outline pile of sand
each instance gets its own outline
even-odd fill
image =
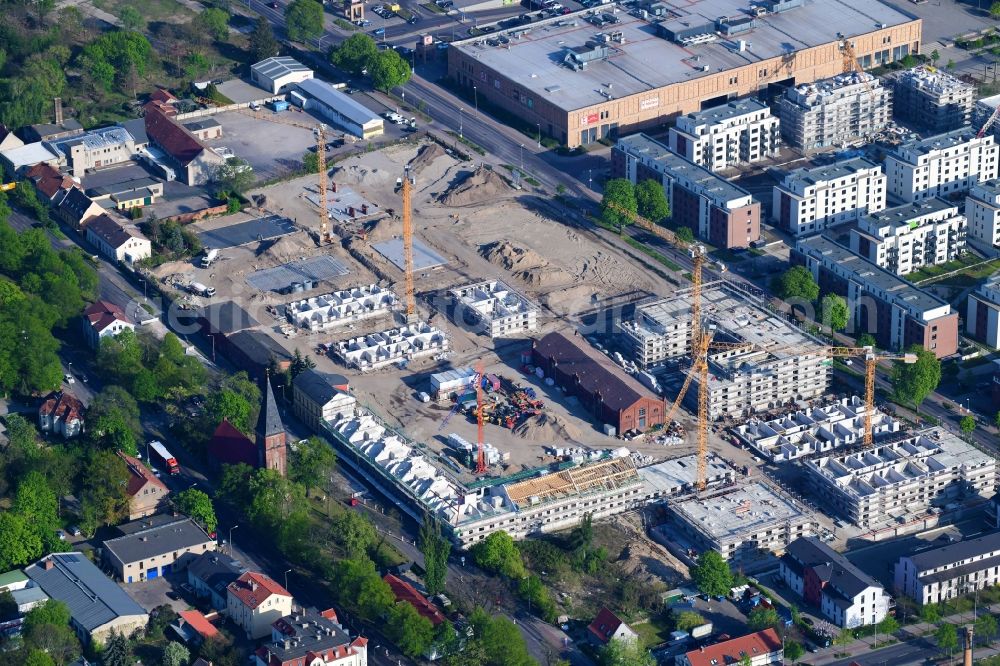
[[[280,264],[298,260],[303,256],[309,254],[315,250],[315,244],[307,232],[299,231],[280,237],[273,241],[269,240],[261,242],[256,254],[260,258]]]
[[[504,240],[486,244],[479,247],[479,254],[491,263],[502,267],[511,272],[513,276],[533,286],[545,286],[559,283],[567,280],[571,277],[561,268],[552,264],[538,253],[533,250],[513,245],[510,241]]]
[[[430,143],[421,147],[416,157],[411,161],[409,165],[411,173],[416,176],[428,166],[437,158],[447,155],[438,143]]]
[[[512,190],[499,174],[490,169],[480,167],[459,184],[450,188],[440,198],[441,203],[448,206],[465,206],[495,201],[501,197],[507,196]]]
[[[546,413],[529,418],[512,431],[517,437],[530,441],[551,443],[563,441],[577,441],[581,436],[581,430],[558,415]]]
[[[402,232],[402,221],[389,216],[385,216],[373,222],[365,224],[365,238],[370,243],[379,243],[400,236]]]

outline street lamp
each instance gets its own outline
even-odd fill
[[[459,108],[460,124],[459,131],[460,139],[463,138],[463,122],[464,114],[463,116],[464,108],[462,107]]]
[[[147,299],[147,295],[146,280],[142,278],[139,278],[139,281],[142,283],[144,291],[144,303]]]
[[[541,148],[540,138],[541,139],[540,123],[536,123],[536,126],[538,131],[537,148]]]
[[[478,119],[478,95],[477,90],[478,90],[477,86],[473,85],[474,94],[475,110],[476,116]]]
[[[229,530],[229,542],[230,556],[234,556],[234,550],[233,545],[232,534],[235,529],[238,529],[239,525],[238,524],[233,526]]]
[[[288,587],[288,573],[294,570],[290,568],[284,572],[284,577],[285,587],[286,591]]]
[[[523,153],[524,145],[522,142],[520,145],[520,169],[523,175],[524,171],[523,160]]]

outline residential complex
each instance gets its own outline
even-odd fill
[[[836,626],[844,628],[852,628],[880,623],[889,613],[891,599],[879,582],[863,572],[846,558],[815,537],[803,537],[790,543],[780,561],[780,574],[785,583],[810,606],[819,608],[822,615]]]
[[[890,443],[884,443],[859,451],[813,458],[802,463],[810,479],[810,486],[830,510],[838,513],[860,527],[873,527],[891,521],[906,522],[920,516],[933,506],[941,506],[959,500],[980,496],[992,496],[997,478],[995,460],[942,428],[931,428]]]
[[[779,121],[777,117],[772,116],[769,106],[755,99],[750,98],[732,101],[725,105],[690,113],[677,118],[676,126],[669,129],[669,145],[672,150],[689,160],[712,171],[717,171],[743,164],[748,164],[776,155],[780,144]]]
[[[418,322],[401,327],[344,340],[337,343],[333,354],[345,365],[366,372],[394,364],[407,362],[414,359],[445,352],[449,349],[449,340],[442,330],[425,322]]]
[[[979,182],[972,187],[965,201],[965,215],[968,221],[968,239],[972,242],[977,242],[990,247],[1000,247],[1000,180],[993,179]]]
[[[817,2],[766,2],[767,11],[749,15],[746,3],[735,0],[696,0],[655,15],[655,9],[642,17],[622,12],[579,12],[493,32],[488,38],[478,36],[451,42],[448,52],[448,76],[463,88],[511,114],[571,148],[639,129],[657,127],[669,116],[700,111],[723,100],[749,96],[773,84],[815,81],[844,71],[839,35],[850,39],[861,63],[886,64],[920,50],[921,23],[884,3],[867,0],[844,0],[834,5]]]
[[[994,275],[969,294],[965,321],[967,334],[995,349],[1000,349],[1000,275]]]
[[[867,73],[848,72],[815,82],[789,88],[778,104],[782,138],[791,145],[806,150],[845,144],[882,131],[891,121],[893,101],[891,90],[882,86],[879,79]]]
[[[787,173],[780,184],[774,187],[772,214],[780,226],[796,236],[813,234],[834,226],[858,220],[861,216],[883,210],[886,205],[886,179],[881,166],[862,158],[850,158],[822,166],[797,169]]]
[[[948,303],[914,286],[905,280],[878,267],[823,235],[798,240],[791,254],[791,263],[808,268],[824,293],[835,293],[845,298],[851,313],[851,322],[855,331],[868,332],[875,336],[879,347],[899,351],[916,344],[935,353],[940,358],[954,354],[958,347],[958,315]]]
[[[448,292],[453,302],[453,320],[462,325],[471,326],[476,330],[484,333],[492,339],[518,337],[537,328],[537,319],[538,307],[524,296],[500,280],[490,280],[454,288]]]
[[[968,539],[916,553],[902,555],[894,568],[894,584],[898,593],[909,597],[921,605],[937,603],[1000,584],[1000,532],[993,532],[981,537]]]
[[[932,198],[891,208],[862,217],[857,227],[851,230],[851,250],[876,265],[896,275],[905,275],[924,267],[938,265],[954,260],[966,249],[966,217],[958,213],[958,205],[939,198]]]
[[[828,386],[830,369],[826,358],[816,350],[823,345],[811,336],[787,322],[776,319],[761,302],[724,282],[703,284],[701,291],[702,316],[716,327],[715,341],[731,343],[727,349],[710,351],[709,406],[711,418],[738,417],[779,406],[791,400],[809,399],[822,395]],[[678,290],[671,298],[638,304],[633,319],[622,321],[619,328],[629,355],[641,369],[648,370],[663,366],[670,360],[690,355],[692,289]],[[687,395],[694,400],[698,378]]]
[[[976,86],[962,81],[940,69],[920,66],[902,71],[891,76],[895,99],[895,116],[916,126],[925,131],[937,133],[959,129],[969,124],[976,95]]]
[[[663,185],[672,213],[672,222],[690,227],[699,238],[719,247],[745,247],[760,238],[760,204],[746,191],[725,179],[671,151],[664,145],[642,133],[619,140],[612,152],[612,176],[626,178],[635,184],[651,178]]]
[[[748,446],[770,462],[779,463],[817,454],[859,446],[862,442],[867,408],[863,399],[854,395],[826,405],[806,408],[766,421],[751,419],[730,429],[741,444]],[[901,428],[900,422],[873,408],[872,423],[873,438],[877,441],[884,436],[899,432]]]
[[[289,302],[285,306],[285,313],[289,321],[298,327],[313,331],[323,331],[348,325],[366,319],[390,313],[398,300],[391,290],[383,288],[375,283]]]
[[[780,552],[795,539],[816,533],[818,528],[816,517],[806,508],[789,496],[771,486],[759,481],[752,481],[742,485],[713,492],[667,500],[667,506],[679,531],[676,535],[680,543],[688,543],[699,551],[710,549],[717,551],[734,566],[744,561],[751,561],[768,552]]]
[[[998,174],[998,148],[992,135],[977,138],[975,131],[965,128],[901,144],[885,158],[885,170],[888,181],[889,193],[906,202],[912,202],[934,197],[946,197],[967,192],[979,182],[995,179]]]

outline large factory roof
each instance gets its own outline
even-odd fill
[[[735,36],[749,43],[745,51],[734,47],[732,37],[686,47],[659,37],[657,24],[618,11],[619,22],[598,26],[587,21],[585,12],[502,31],[510,40],[506,44],[494,39],[496,34],[459,41],[452,45],[567,112],[606,102],[606,93],[619,98],[683,82],[836,41],[838,32],[850,38],[874,31],[882,24],[893,27],[913,20],[880,0],[839,0],[827,3],[813,0],[790,10],[756,19],[754,27]],[[680,2],[663,2],[671,13],[664,17],[667,29],[674,23],[714,24],[719,17],[746,17],[747,2],[740,0],[696,0]],[[565,50],[584,47],[600,33],[622,32],[622,41],[609,43],[610,57],[605,61],[591,60],[584,69],[573,71],[562,65]],[[492,47],[486,39],[496,40]]]

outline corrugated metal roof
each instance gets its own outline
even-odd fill
[[[310,68],[287,56],[270,57],[253,65],[250,69],[272,80],[293,73],[311,71]]]
[[[301,91],[337,112],[349,120],[363,127],[368,123],[381,120],[375,113],[354,100],[349,96],[336,90],[328,83],[315,79],[309,79],[296,84]]]
[[[25,569],[25,573],[34,581],[52,598],[66,603],[69,608],[73,621],[87,631],[92,631],[119,617],[127,616],[146,615],[146,611],[121,588],[99,570],[85,555],[76,552],[52,554]],[[54,566],[46,570],[45,562],[51,560]]]

